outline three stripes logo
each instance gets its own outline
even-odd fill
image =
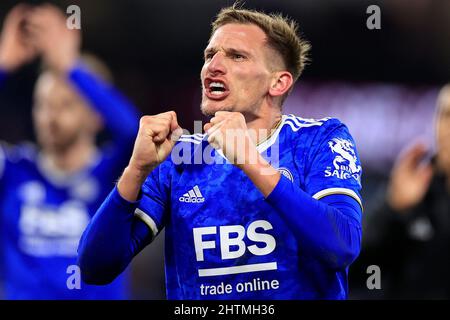
[[[179,199],[180,202],[191,203],[202,203],[206,200],[205,199],[196,184],[194,187],[182,196]]]

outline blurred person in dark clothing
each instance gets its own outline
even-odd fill
[[[431,158],[429,148],[422,143],[416,143],[401,153],[392,171],[384,203],[369,216],[365,236],[366,256],[374,263],[379,265],[381,269],[383,297],[389,299],[450,299],[450,83],[441,90],[438,98],[436,114],[436,154]]]
[[[127,297],[127,283],[125,275],[107,286],[91,286],[76,280],[76,268],[77,248],[81,234],[129,158],[138,125],[138,114],[135,108],[111,85],[105,80],[105,67],[98,61],[81,57],[80,52],[81,39],[79,30],[69,30],[66,26],[66,18],[60,10],[50,5],[31,7],[19,4],[6,16],[0,39],[0,87],[10,74],[38,56],[43,60],[45,67],[35,86],[32,116],[37,138],[37,147],[28,143],[12,146],[0,143],[0,248],[2,277],[6,299],[121,299]],[[100,148],[96,146],[96,135],[104,126],[111,135],[111,143]]]

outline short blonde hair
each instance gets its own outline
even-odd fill
[[[304,70],[305,65],[309,60],[308,55],[310,48],[310,44],[298,35],[298,24],[293,20],[278,14],[268,14],[258,11],[239,8],[239,3],[232,6],[224,8],[219,12],[212,24],[212,28],[211,37],[217,29],[224,25],[232,23],[243,24],[254,24],[263,30],[267,37],[267,45],[278,53],[281,57],[284,63],[284,67],[291,73],[295,82]]]

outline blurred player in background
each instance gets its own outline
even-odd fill
[[[91,286],[83,283],[77,288],[76,279],[68,280],[76,265],[76,251],[81,234],[129,158],[138,127],[138,114],[134,107],[100,76],[108,74],[107,69],[94,59],[80,59],[80,31],[66,29],[66,17],[56,8],[50,5],[35,6],[17,5],[6,17],[0,39],[0,84],[7,80],[8,74],[37,57],[41,57],[45,66],[35,86],[32,114],[38,144],[38,148],[29,144],[14,146],[2,145],[0,149],[0,227],[3,280],[6,299],[119,299],[127,297],[127,277],[121,277],[107,287]],[[96,136],[103,126],[108,130],[112,138],[112,144],[101,149],[96,148]]]
[[[450,133],[450,83],[441,90],[438,98],[436,114],[436,155],[430,160],[430,148],[420,142],[408,147],[399,157],[392,171],[386,197],[384,203],[370,215],[367,225],[365,254],[370,261],[380,265],[382,273],[384,297],[394,299],[450,299]]]
[[[296,23],[279,16],[232,7],[221,10],[213,25],[213,29],[205,54],[201,77],[203,89],[202,112],[212,118],[204,128],[207,133],[181,136],[176,114],[172,112],[142,118],[132,157],[117,185],[95,215],[80,241],[79,261],[84,279],[92,283],[108,283],[124,270],[134,256],[148,244],[165,226],[166,230],[165,254],[167,293],[168,299],[345,299],[347,295],[347,270],[359,253],[361,238],[361,201],[359,196],[361,168],[353,140],[344,124],[336,119],[327,118],[318,120],[282,115],[282,104],[304,67],[309,45],[297,35]],[[203,161],[193,165],[198,154]]]

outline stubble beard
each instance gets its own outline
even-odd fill
[[[225,111],[232,112],[233,110],[233,108],[234,107],[225,105],[218,108],[212,108],[206,104],[209,102],[205,99],[207,98],[203,98],[200,108],[203,115],[210,117],[214,116],[216,112],[221,111]]]

